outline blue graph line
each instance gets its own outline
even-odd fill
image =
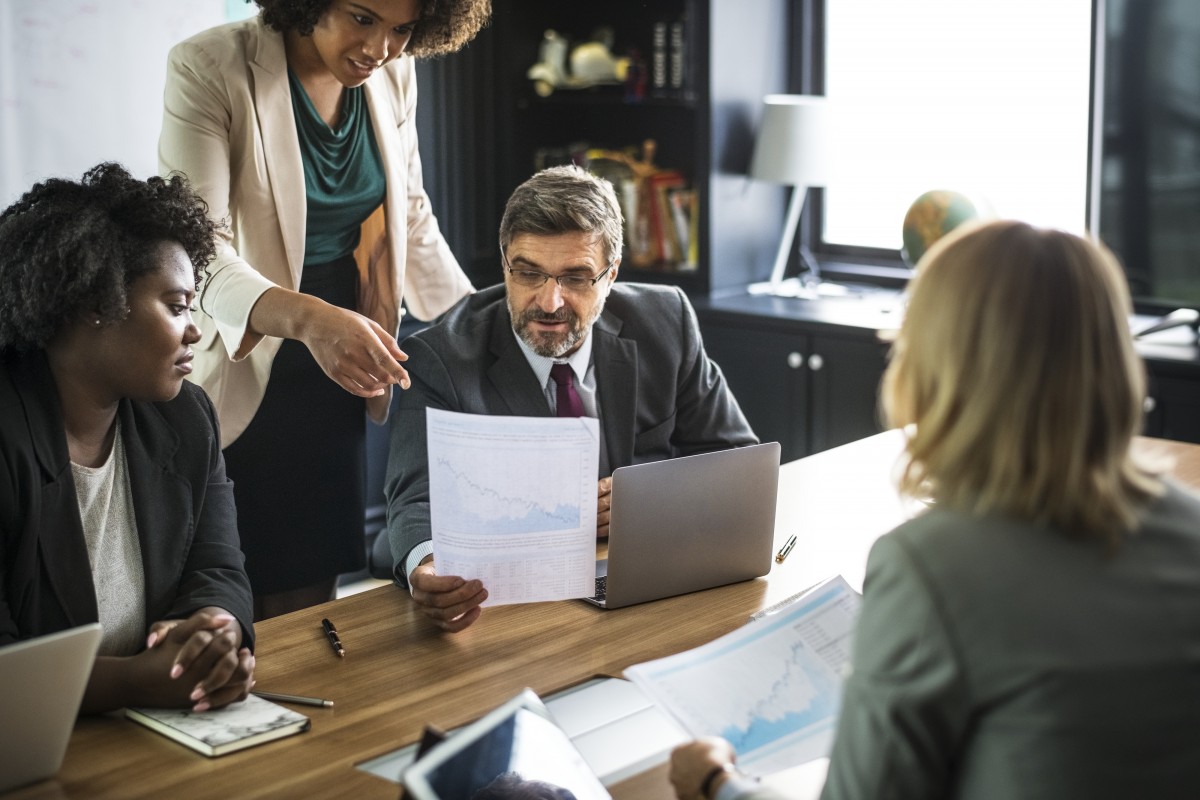
[[[581,528],[581,511],[578,505],[560,504],[549,507],[533,499],[503,495],[492,487],[484,486],[463,472],[455,468],[450,460],[438,458],[434,467],[450,477],[448,496],[454,497],[446,509],[438,509],[445,513],[444,520],[449,527],[461,530],[483,531],[500,534],[521,534]],[[490,505],[499,511],[484,516],[471,510],[482,505]]]
[[[784,671],[774,682],[764,697],[753,706],[748,715],[749,721],[745,727],[731,726],[721,731],[720,735],[731,743],[739,753],[747,753],[773,743],[779,739],[833,718],[837,711],[838,701],[838,687],[822,673],[808,671],[803,667],[805,645],[800,641],[791,646],[791,656],[787,661]],[[790,711],[774,719],[767,719],[773,709],[795,704],[789,697],[803,685],[811,685],[815,693],[808,706],[800,711]]]

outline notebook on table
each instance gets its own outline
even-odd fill
[[[96,622],[0,648],[0,792],[54,776],[62,763],[101,640],[101,626]]]
[[[307,716],[252,694],[244,700],[220,708],[197,713],[186,709],[133,708],[125,709],[128,718],[207,756],[216,757],[309,730],[311,722]]]
[[[607,559],[596,561],[597,595],[585,600],[608,610],[760,577],[771,569],[781,445],[774,442],[619,468],[613,472]]]

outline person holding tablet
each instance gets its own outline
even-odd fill
[[[1001,221],[954,232],[934,246],[919,263],[907,309],[881,394],[888,419],[907,433],[899,488],[929,508],[877,541],[868,560],[863,601],[823,798],[1192,798],[1200,782],[1196,732],[1200,726],[1200,597],[1200,500],[1138,457],[1130,445],[1142,424],[1145,377],[1129,331],[1130,298],[1120,266],[1102,246],[1068,233]],[[680,798],[767,798],[780,796],[738,775],[729,743],[713,738],[683,746],[672,756],[671,779]]]
[[[197,302],[200,333],[192,379],[208,390],[218,411],[229,472],[236,485],[239,523],[259,619],[330,600],[339,574],[365,566],[365,409],[377,423],[386,420],[392,385],[408,386],[403,353],[395,342],[403,301],[417,317],[431,320],[473,289],[439,230],[423,185],[417,137],[414,58],[452,53],[470,41],[490,17],[490,0],[257,0],[260,16],[205,31],[175,46],[169,57],[159,151],[160,171],[185,173],[218,220],[227,220]]]
[[[253,683],[254,664],[251,592],[239,546],[231,483],[225,475],[215,412],[203,390],[186,382],[199,333],[190,315],[201,270],[214,253],[213,228],[204,205],[182,178],[137,180],[116,164],[103,164],[87,172],[79,182],[57,179],[40,182],[0,215],[0,646],[98,620],[104,628],[100,648],[83,700],[83,712],[105,711],[129,705],[214,708],[245,698]]]

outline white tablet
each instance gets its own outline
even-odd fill
[[[520,798],[524,800],[608,800],[610,796],[566,735],[553,721],[544,705],[532,690],[527,689],[506,703],[438,744],[405,771],[402,782],[415,800],[498,800],[502,798]]]

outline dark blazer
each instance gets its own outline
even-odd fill
[[[214,409],[202,390],[185,381],[179,396],[167,403],[152,403],[122,400],[119,409],[145,577],[146,621],[186,617],[203,606],[218,606],[234,614],[242,624],[244,645],[253,647],[252,601],[238,540],[232,484],[225,476]],[[57,388],[43,352],[26,354],[0,353],[0,645],[98,620],[95,592],[70,465]]]
[[[719,369],[705,354],[695,313],[685,295],[675,287],[616,283],[612,288],[603,311],[592,327],[593,359],[601,419],[601,478],[619,467],[756,443],[756,439]],[[403,562],[411,548],[430,538],[425,408],[493,415],[551,416],[544,393],[513,334],[503,283],[464,298],[437,324],[405,340],[403,345],[413,385],[400,395],[392,429],[387,481],[388,529],[394,561],[403,573]],[[407,575],[395,575],[404,584]]]

